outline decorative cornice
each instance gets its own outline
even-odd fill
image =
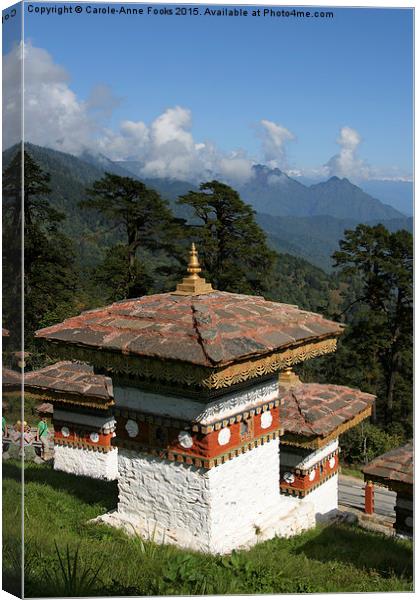
[[[112,446],[107,446],[89,443],[84,441],[71,441],[60,438],[54,438],[54,445],[64,446],[69,447],[88,450],[103,453],[107,453],[116,449]]]
[[[338,473],[339,467],[338,459],[339,449],[336,449],[309,468],[305,469],[286,467],[281,468],[280,481],[280,490],[282,494],[292,495],[302,498],[319,487],[332,477]],[[291,483],[286,480],[282,476],[288,473],[296,476],[296,480]],[[329,461],[334,458],[334,465],[330,468]],[[311,482],[310,475],[312,473],[315,475]]]
[[[311,487],[305,490],[301,489],[297,489],[290,486],[281,486],[280,490],[281,494],[303,498],[325,483],[325,482],[338,474],[338,469],[334,473],[330,473],[324,477],[318,482]]]
[[[70,419],[53,419],[53,423],[54,427],[59,428],[65,426],[69,426],[75,433],[79,434],[80,431],[83,434],[87,432],[99,432],[105,435],[107,435],[114,432],[116,428],[114,423],[114,425],[101,426],[96,424],[83,424],[75,422]]]
[[[279,431],[273,431],[240,446],[231,449],[227,452],[210,459],[206,459],[202,457],[166,449],[152,448],[130,440],[119,440],[115,437],[112,441],[112,445],[121,448],[155,456],[159,458],[194,466],[199,468],[210,469],[220,465],[247,452],[279,437]]]
[[[388,489],[397,493],[405,494],[409,496],[413,496],[414,490],[414,486],[410,483],[395,481],[388,480],[379,476],[374,476],[365,474],[364,479],[365,483],[371,482],[375,484]]]
[[[115,408],[114,413],[116,417],[121,416],[161,426],[190,430],[206,434],[216,431],[247,419],[272,409],[281,405],[278,399],[263,404],[254,408],[248,409],[228,417],[214,422],[208,425],[182,420],[166,416],[144,413],[129,408],[119,407]]]
[[[267,356],[254,358],[222,367],[206,367],[182,362],[119,354],[105,349],[97,350],[74,345],[53,342],[49,344],[48,354],[65,359],[86,362],[94,365],[95,369],[102,370],[114,374],[126,374],[131,375],[141,380],[149,380],[176,384],[199,390],[225,390],[235,385],[274,374],[283,369],[310,359],[336,351],[337,341],[336,336],[328,338],[274,352]]]

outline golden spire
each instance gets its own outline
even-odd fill
[[[194,243],[192,243],[190,254],[190,258],[187,270],[189,274],[187,277],[183,278],[182,282],[178,284],[176,290],[173,294],[178,295],[198,295],[210,293],[213,291],[212,285],[206,282],[204,278],[199,277],[198,273],[202,271],[198,259],[197,251]]]

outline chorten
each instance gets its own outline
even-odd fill
[[[61,361],[35,371],[25,373],[25,391],[37,395],[45,402],[53,404],[54,450],[54,469],[74,474],[109,480],[116,479],[118,470],[117,457],[117,449],[110,444],[115,434],[115,419],[113,413],[114,399],[111,379],[106,376],[94,374],[93,368],[89,365],[75,361]]]
[[[309,502],[314,506],[316,519],[322,520],[332,515],[338,508],[339,436],[371,415],[375,396],[349,387],[329,384],[303,383],[290,369],[286,369],[279,377],[279,399],[282,405],[281,417],[283,432],[280,442],[281,453],[280,484],[281,493],[303,503]]]
[[[290,305],[267,301],[261,297],[216,291],[202,277],[195,246],[191,250],[188,274],[173,292],[120,301],[104,308],[89,311],[37,332],[36,337],[47,342],[49,356],[92,364],[95,374],[108,376],[112,381],[117,426],[112,445],[118,447],[118,476],[119,500],[116,510],[102,517],[104,521],[164,542],[207,552],[227,552],[279,535],[290,535],[315,525],[315,511],[311,504],[296,504],[293,499],[279,494],[279,437],[282,432],[278,376],[281,371],[295,364],[334,351],[342,326],[321,316]]]

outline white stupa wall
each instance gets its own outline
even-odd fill
[[[313,505],[314,510],[317,521],[321,521],[329,515],[333,514],[338,508],[338,474],[337,473],[317,488],[301,499],[293,498],[297,503],[307,504],[309,503]]]
[[[338,508],[338,472],[302,498],[293,497],[289,498],[296,504],[312,504],[315,514],[317,520],[321,521],[329,515],[333,514]],[[281,461],[284,466],[303,469],[309,469],[333,452],[337,450],[339,446],[338,437],[325,446],[312,452],[308,452],[303,449],[301,453],[295,448],[285,445],[281,446]]]
[[[118,450],[114,448],[107,452],[101,452],[83,448],[54,444],[54,469],[60,471],[72,474],[85,476],[97,479],[110,480],[115,480],[118,476]]]
[[[226,553],[236,548],[249,547],[260,541],[271,538],[276,535],[289,536],[314,526],[316,520],[312,504],[297,504],[291,499],[279,495],[279,463],[278,440],[273,440],[210,470],[205,470],[179,463],[160,459],[130,450],[119,449],[119,500],[117,512],[102,516],[100,520],[122,527],[158,541],[205,552]]]

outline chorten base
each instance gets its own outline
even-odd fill
[[[124,530],[127,534],[139,536],[146,540],[150,540],[159,544],[172,544],[184,549],[214,554],[227,554],[235,550],[248,549],[261,542],[277,537],[291,537],[314,527],[316,523],[315,518],[314,507],[309,503],[295,503],[294,499],[282,498],[278,508],[278,514],[267,515],[263,524],[250,529],[235,540],[217,539],[210,539],[179,528],[170,529],[162,526],[155,521],[141,519],[132,514],[121,513],[117,510],[111,511],[92,520],[89,522],[104,524]]]
[[[119,498],[117,510],[102,516],[98,520],[160,543],[174,544],[180,547],[217,554],[228,553],[235,549],[251,547],[257,543],[277,536],[288,537],[315,526],[314,506],[309,503],[296,503],[295,499],[279,495],[279,463],[278,440],[272,440],[214,468],[206,469],[154,457],[147,454],[119,448],[119,472],[118,476]]]

